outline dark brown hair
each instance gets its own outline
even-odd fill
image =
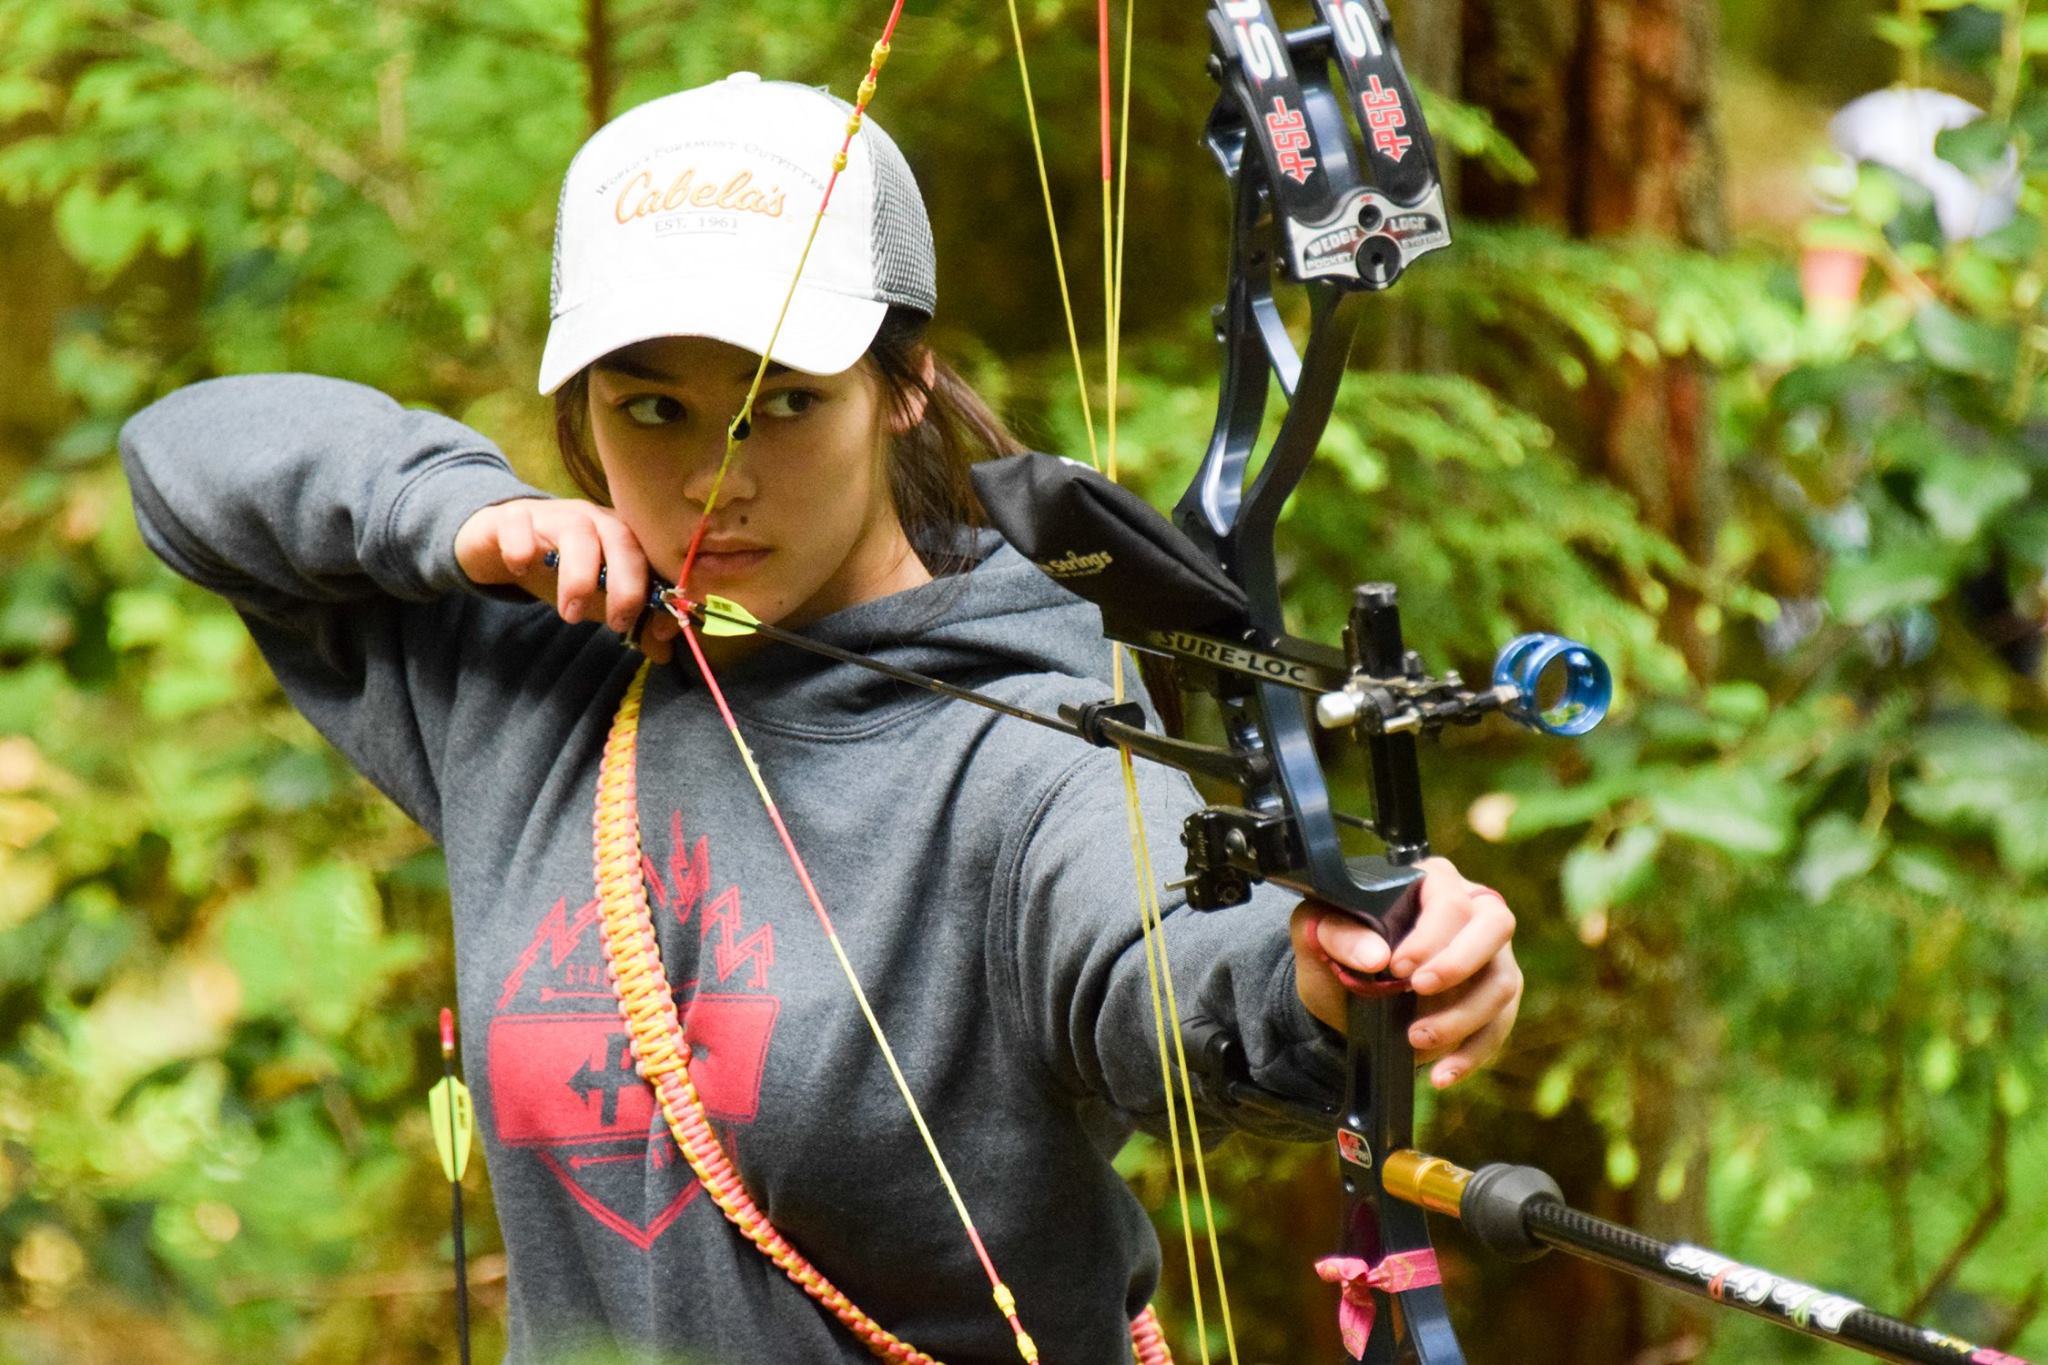
[[[893,438],[889,466],[891,501],[907,538],[934,576],[962,572],[975,562],[961,531],[986,524],[967,471],[975,462],[1019,452],[1021,445],[969,384],[934,354],[924,340],[929,319],[912,309],[891,307],[864,358],[880,380],[887,399],[899,415],[921,409],[920,420]],[[610,506],[609,492],[589,434],[588,366],[560,387],[554,395],[555,435],[564,467],[575,485],[591,500]]]

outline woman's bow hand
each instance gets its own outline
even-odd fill
[[[1516,1018],[1524,981],[1511,947],[1516,918],[1499,893],[1466,881],[1446,859],[1432,858],[1423,863],[1420,912],[1412,929],[1394,949],[1369,928],[1316,901],[1303,901],[1291,918],[1298,994],[1315,1018],[1342,1032],[1347,1025],[1347,993],[1336,967],[1365,977],[1387,970],[1414,989],[1419,1007],[1408,1037],[1420,1063],[1430,1064],[1430,1081],[1438,1090],[1452,1085],[1492,1059],[1502,1048]]]

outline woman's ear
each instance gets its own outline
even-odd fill
[[[918,386],[899,395],[893,406],[890,425],[892,436],[903,436],[924,421],[936,378],[936,364],[934,354],[928,349],[921,349],[917,361],[920,382]]]

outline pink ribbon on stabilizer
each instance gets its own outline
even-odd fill
[[[1355,1359],[1363,1359],[1377,1314],[1373,1290],[1391,1294],[1441,1284],[1440,1266],[1432,1249],[1393,1253],[1374,1265],[1359,1257],[1336,1255],[1323,1258],[1314,1265],[1320,1279],[1341,1285],[1339,1316],[1340,1333],[1345,1349]]]

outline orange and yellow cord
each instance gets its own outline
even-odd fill
[[[635,749],[649,664],[641,665],[617,711],[601,760],[594,825],[600,932],[610,982],[618,1001],[638,1073],[649,1083],[670,1130],[693,1172],[731,1223],[798,1286],[829,1311],[878,1358],[910,1365],[938,1365],[934,1360],[883,1329],[787,1242],[754,1202],[719,1143],[688,1069],[691,1051],[661,959],[645,887],[638,817]]]
[[[907,1365],[938,1365],[937,1361],[886,1330],[854,1303],[783,1237],[753,1199],[718,1140],[688,1070],[691,1051],[660,953],[644,879],[644,854],[639,834],[636,749],[645,689],[652,664],[638,668],[615,715],[601,758],[594,826],[600,937],[610,984],[618,1001],[637,1071],[653,1088],[660,1110],[688,1165],[729,1221],[796,1285],[827,1310],[878,1358]],[[1027,1363],[1039,1360],[1037,1349],[1018,1317],[1015,1297],[1001,1280],[972,1220],[777,807],[708,665],[693,626],[682,617],[686,642],[846,978],[989,1279],[996,1304],[1011,1328],[1019,1354]],[[1137,1365],[1173,1365],[1159,1323],[1149,1307],[1130,1323],[1133,1357]]]

